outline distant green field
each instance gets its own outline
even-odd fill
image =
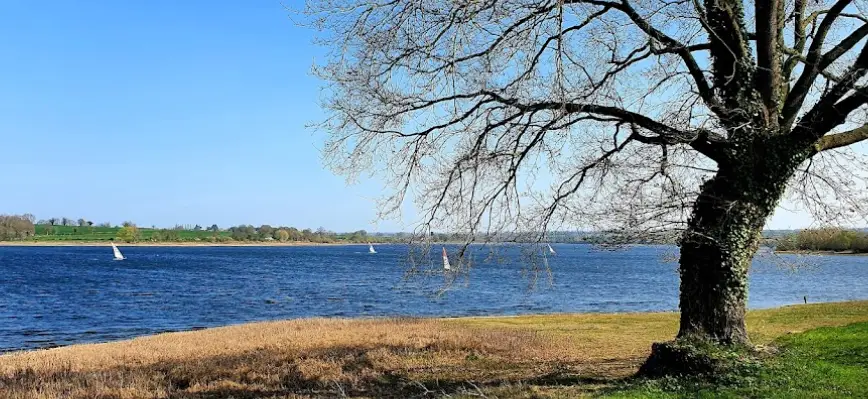
[[[35,235],[34,239],[40,241],[68,241],[72,240],[81,241],[108,241],[116,239],[119,227],[75,226],[61,226],[37,225],[35,229]],[[206,240],[215,235],[212,231],[171,230],[172,234],[177,234],[177,239],[185,241],[199,239]],[[166,230],[158,230],[146,228],[139,228],[140,240],[149,240],[155,232],[163,232]],[[216,236],[230,237],[232,233],[225,231],[219,231]]]

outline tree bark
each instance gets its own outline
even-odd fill
[[[680,294],[680,306],[681,314],[678,338],[698,338],[725,344],[748,343],[744,319],[747,296],[747,272],[752,258],[758,247],[762,226],[770,211],[752,201],[749,194],[741,193],[729,177],[720,174],[706,183],[696,203],[690,223],[682,238],[679,270],[681,279]]]
[[[813,154],[812,143],[779,136],[753,134],[755,138],[742,147],[748,149],[734,154],[719,167],[718,174],[703,184],[687,228],[681,239],[680,276],[680,305],[681,315],[678,339],[695,338],[720,344],[745,344],[749,342],[744,319],[748,290],[747,275],[752,259],[758,248],[763,227],[785,192],[787,184],[799,165]]]

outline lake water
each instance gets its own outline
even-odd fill
[[[437,316],[499,315],[557,312],[624,312],[677,310],[678,286],[677,265],[665,259],[675,253],[675,247],[638,246],[616,251],[602,251],[589,245],[554,245],[558,255],[548,259],[552,278],[542,275],[533,289],[520,248],[508,247],[498,251],[499,259],[485,260],[486,250],[477,246],[467,278],[458,278],[442,296],[434,293],[445,285],[443,275],[406,279],[408,247],[399,245],[378,245],[378,254],[368,254],[366,246],[286,247],[121,247],[128,260],[112,261],[110,247],[0,247],[0,351],[40,348],[77,343],[107,341],[166,331],[185,330],[254,321],[308,317]],[[802,303],[805,294],[811,302],[868,299],[868,256],[822,256],[768,255],[757,258],[751,271],[749,307],[760,308]],[[440,252],[431,255],[431,265],[436,269]],[[791,264],[803,265],[793,272]]]

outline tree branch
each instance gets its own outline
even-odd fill
[[[564,0],[564,3],[584,3],[607,7],[611,7],[622,12],[630,18],[637,27],[654,39],[660,42],[681,58],[696,85],[700,96],[706,104],[713,112],[718,113],[723,112],[715,95],[706,78],[703,70],[693,56],[691,48],[661,31],[655,28],[632,7],[627,0],[618,3],[594,0]]]
[[[831,130],[845,122],[850,113],[868,103],[868,89],[856,87],[856,83],[863,77],[868,75],[868,44],[866,44],[854,63],[842,77],[840,81],[834,85],[802,119],[793,134],[800,138],[805,138],[813,140],[817,140]]]
[[[746,104],[744,100],[751,89],[754,71],[753,64],[750,60],[751,55],[748,43],[748,35],[745,28],[743,4],[742,0],[705,0],[705,27],[709,32],[714,81],[714,85],[720,94],[727,109],[734,110],[743,109]],[[746,122],[743,117],[733,119],[730,115],[722,121],[730,126],[742,124]]]
[[[846,146],[860,142],[864,140],[868,139],[868,123],[858,128],[845,132],[824,136],[818,142],[815,147],[817,152],[829,150]]]
[[[634,140],[647,144],[665,145],[682,144],[688,144],[697,151],[717,162],[721,162],[723,158],[723,139],[715,138],[715,134],[705,129],[699,129],[689,132],[676,129],[655,120],[647,116],[616,107],[582,103],[544,102],[529,104],[524,104],[515,99],[509,99],[492,92],[483,92],[496,101],[515,107],[524,112],[534,112],[542,110],[562,110],[568,113],[588,113],[612,117],[623,123],[634,124],[654,133],[657,137],[635,135]]]
[[[804,70],[788,95],[781,113],[781,121],[780,126],[788,127],[792,124],[802,106],[811,86],[822,69],[820,63],[822,56],[822,51],[825,39],[834,22],[840,14],[853,0],[837,0],[823,19],[812,41],[807,57]]]
[[[828,71],[828,67],[857,44],[868,35],[868,24],[866,24],[856,30],[841,42],[822,56],[818,68],[818,74],[834,82],[840,82],[841,78]],[[789,69],[793,69],[796,64],[800,62],[807,65],[808,61],[806,57],[801,54],[798,48],[791,49],[785,47],[781,50],[790,56],[787,61]]]
[[[780,59],[778,51],[779,39],[778,35],[780,31],[779,26],[781,8],[779,2],[782,0],[755,0],[757,39],[756,43],[757,67],[754,83],[757,88],[764,105],[767,123],[777,125],[779,92],[781,78]]]
[[[793,16],[794,18],[794,43],[793,54],[785,61],[782,73],[782,78],[785,82],[789,80],[798,61],[797,57],[802,55],[807,42],[807,31],[806,33],[807,22],[804,16],[807,0],[795,0]]]
[[[807,0],[795,0],[793,16],[794,20],[794,45],[793,49],[785,49],[790,56],[785,63],[783,74],[783,82],[789,81],[796,66],[800,62],[806,62],[806,58],[803,55],[807,40],[807,26],[814,23],[819,16],[826,14],[831,10],[820,10],[812,13],[806,17],[804,14],[807,3]],[[860,15],[840,12],[839,17],[846,17],[859,20],[868,24],[868,17]],[[824,70],[826,68],[820,68],[820,74],[828,77],[828,72]],[[784,85],[785,90],[788,86]]]
[[[528,68],[505,87],[509,87],[525,78],[532,73],[541,58],[552,42],[563,40],[563,37],[568,33],[575,30],[580,30],[601,16],[608,12],[611,8],[609,5],[600,10],[590,15],[581,23],[562,30],[556,34],[549,37],[547,39],[540,47],[534,56]]]

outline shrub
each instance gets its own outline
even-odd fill
[[[794,234],[783,237],[779,239],[776,247],[777,250],[788,251],[794,250],[809,251],[843,251],[868,252],[868,236],[865,232],[850,230],[839,228],[823,228],[819,229],[806,229]]]

